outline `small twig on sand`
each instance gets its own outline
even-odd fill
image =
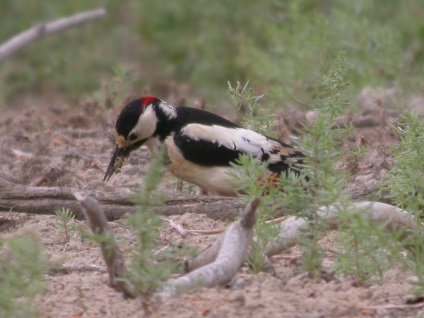
[[[51,34],[60,32],[68,28],[88,22],[106,15],[105,9],[98,9],[92,11],[80,13],[67,18],[65,18],[46,24],[39,24],[15,36],[0,46],[0,62],[23,47],[31,43],[44,36]]]
[[[367,306],[361,308],[365,309],[378,310],[399,309],[415,309],[419,308],[424,307],[424,302],[420,302],[422,303],[410,304],[402,304],[396,305],[392,304],[379,306]]]
[[[186,237],[188,233],[204,234],[209,235],[213,234],[217,234],[225,232],[226,229],[224,228],[213,229],[207,230],[186,229],[183,228],[183,227],[172,220],[168,218],[161,218],[166,221],[167,221],[172,228],[173,228],[184,238]]]
[[[222,233],[226,231],[226,228],[220,228],[205,230],[188,229],[184,229],[180,226],[181,228],[184,232],[184,234],[188,233],[192,233],[210,235]],[[280,223],[284,221],[289,217],[287,216],[283,216],[278,218],[270,220],[265,222],[267,224],[276,224]],[[170,221],[170,225],[170,226],[174,227],[171,223],[172,222],[174,221],[166,219],[164,220]],[[179,232],[178,228],[176,230]],[[179,226],[178,224],[175,225]]]
[[[77,219],[85,219],[80,210],[79,204],[75,199],[73,193],[78,192],[79,189],[63,187],[29,187],[21,184],[13,183],[4,179],[0,176],[0,212],[8,212],[12,210],[16,212],[38,214],[46,214],[55,215],[57,210],[64,208],[70,209]],[[232,220],[239,214],[242,204],[236,198],[216,196],[170,195],[167,201],[162,204],[153,206],[154,211],[162,216],[167,217],[171,215],[182,215],[186,213],[192,213],[203,214],[215,220]],[[99,189],[86,191],[87,194],[95,198],[99,201],[108,220],[115,220],[123,217],[124,214],[136,212],[136,208],[133,202],[133,193],[125,188],[100,187]]]
[[[186,231],[190,233],[203,234],[209,235],[222,233],[225,232],[226,228],[216,228],[218,229],[203,230],[187,229]]]
[[[187,237],[187,230],[186,230],[180,225],[176,223],[172,220],[168,218],[161,218],[164,220],[168,222],[170,226],[178,232],[181,236],[183,238]]]
[[[59,265],[50,269],[49,273],[59,273],[68,274],[72,272],[98,272],[102,273],[107,272],[107,268],[101,266],[90,264],[92,265],[87,265],[83,264],[85,265]]]
[[[246,209],[242,217],[239,221],[233,223],[223,236],[221,248],[220,248],[215,260],[211,263],[195,270],[183,276],[169,282],[167,286],[157,293],[157,296],[161,298],[170,297],[177,294],[178,290],[185,289],[192,287],[197,287],[199,283],[200,285],[210,287],[226,283],[237,273],[244,261],[253,238],[253,227],[256,222],[256,210],[259,204],[259,198],[255,198],[252,202]]]
[[[125,297],[133,297],[129,283],[124,278],[126,271],[126,269],[122,252],[116,244],[114,236],[105,216],[99,205],[98,201],[90,197],[85,197],[79,193],[74,193],[75,198],[80,202],[82,211],[86,218],[90,228],[95,235],[99,235],[108,239],[100,244],[103,257],[105,261],[109,275],[109,285],[119,291],[123,293]]]
[[[265,221],[265,224],[277,224],[281,223],[289,218],[289,216],[282,216],[271,220]]]

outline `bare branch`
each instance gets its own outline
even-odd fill
[[[81,13],[46,24],[39,24],[15,36],[0,46],[0,62],[23,47],[37,40],[38,39],[47,35],[60,32],[68,28],[83,24],[102,17],[106,15],[106,11],[104,8]]]
[[[158,293],[158,297],[169,297],[175,295],[179,289],[185,289],[190,288],[199,284],[210,287],[226,283],[237,273],[244,261],[253,238],[253,227],[256,222],[256,210],[259,204],[259,199],[255,198],[252,202],[246,209],[241,219],[231,225],[223,237],[221,246],[215,260],[211,263],[195,270],[183,276],[169,282],[168,286]],[[212,255],[212,254],[207,257],[213,259]]]
[[[73,212],[76,218],[80,219],[84,218],[80,210],[79,204],[75,201],[73,193],[80,191],[72,188],[56,187],[30,187],[12,183],[0,178],[0,212],[17,212],[37,214],[47,214],[54,215],[57,210],[63,208],[68,208]],[[234,198],[214,196],[201,196],[171,195],[164,204],[153,207],[155,212],[163,216],[178,215],[182,215],[186,213],[197,213],[204,214],[213,219],[224,220],[233,220],[240,212],[242,205],[238,199]],[[92,197],[99,201],[108,220],[113,220],[121,218],[124,214],[136,212],[136,208],[132,200],[133,193],[125,188],[111,190],[110,188],[104,190],[84,191],[84,194]]]
[[[90,197],[85,197],[79,193],[75,193],[75,198],[80,202],[82,211],[85,215],[90,228],[95,235],[101,235],[105,240],[100,244],[103,257],[105,261],[109,275],[109,285],[122,293],[127,297],[134,297],[129,284],[124,278],[126,272],[127,272],[122,252],[116,244],[114,236],[105,216],[98,203],[96,200]]]

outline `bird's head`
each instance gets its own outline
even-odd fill
[[[130,154],[134,150],[140,147],[157,134],[159,123],[171,119],[176,116],[175,109],[159,99],[155,97],[148,96],[133,100],[123,108],[117,119],[114,132],[116,147],[103,180],[108,181],[116,171],[122,166],[123,162]]]

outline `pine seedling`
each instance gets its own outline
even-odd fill
[[[266,247],[270,241],[274,240],[278,234],[278,226],[274,224],[266,224],[265,222],[273,218],[276,207],[272,200],[278,190],[276,186],[270,186],[263,178],[267,173],[267,163],[261,163],[250,156],[246,155],[242,155],[233,166],[237,168],[237,172],[230,174],[235,183],[243,185],[239,189],[241,200],[245,206],[250,203],[253,198],[262,196],[258,216],[255,228],[255,234],[256,240],[252,243],[249,260],[251,268],[257,273],[263,271],[265,267],[265,259],[264,254]],[[248,82],[243,86],[239,81],[234,88],[228,81],[228,93],[236,104],[239,111],[244,113],[242,120],[242,126],[253,130],[259,133],[271,136],[275,133],[276,128],[275,121],[275,115],[268,110],[261,107],[260,102],[264,95],[255,96]]]
[[[57,227],[61,230],[64,236],[65,242],[68,242],[70,239],[70,233],[76,229],[72,223],[74,219],[74,215],[69,209],[65,208],[62,208],[55,212],[57,217],[56,223]]]
[[[414,215],[417,225],[417,232],[405,243],[405,247],[411,252],[411,260],[409,264],[418,277],[417,288],[418,293],[424,293],[424,254],[423,241],[424,233],[423,229],[424,189],[424,122],[422,116],[414,113],[405,113],[395,128],[401,138],[401,142],[392,148],[394,167],[389,173],[389,175],[382,183],[381,189],[389,193],[388,197],[396,204]]]
[[[358,285],[365,285],[372,282],[376,278],[381,283],[384,271],[392,265],[393,255],[399,255],[400,249],[398,242],[401,233],[390,234],[385,230],[385,226],[377,224],[364,217],[364,211],[354,210],[351,205],[349,197],[344,189],[345,182],[332,167],[332,163],[342,156],[349,161],[365,154],[365,149],[361,148],[353,153],[342,154],[335,149],[340,149],[340,142],[350,132],[352,128],[334,130],[324,127],[331,127],[332,119],[342,114],[343,108],[339,105],[346,105],[347,97],[343,92],[347,85],[344,74],[346,70],[346,65],[344,53],[340,53],[336,59],[323,86],[324,91],[319,101],[324,117],[318,119],[317,124],[309,131],[313,141],[305,149],[312,149],[312,153],[307,154],[309,158],[313,158],[311,167],[309,167],[313,179],[317,180],[315,176],[322,174],[323,178],[319,178],[323,188],[317,192],[321,202],[325,207],[331,206],[339,208],[338,215],[341,224],[336,241],[339,249],[339,261],[332,266],[337,272],[353,276]]]
[[[38,312],[32,305],[35,296],[43,291],[45,284],[43,280],[43,276],[45,272],[44,258],[40,243],[31,233],[20,236],[15,236],[9,239],[5,240],[0,239],[0,317],[35,317],[40,316]]]
[[[338,248],[338,261],[332,265],[332,269],[337,272],[353,277],[357,286],[364,286],[374,282],[383,283],[384,272],[392,266],[395,262],[393,255],[399,255],[401,248],[399,241],[400,233],[394,233],[391,231],[387,231],[385,224],[377,224],[371,220],[366,216],[368,212],[355,208],[350,205],[348,200],[345,200],[345,205],[336,206],[339,208],[338,215],[341,225],[339,226],[336,241]]]
[[[312,276],[316,276],[322,270],[322,260],[325,255],[325,251],[319,243],[323,232],[328,229],[326,224],[321,219],[318,214],[319,208],[323,207],[327,208],[335,203],[343,201],[346,197],[344,186],[346,180],[333,168],[334,162],[341,158],[342,154],[339,150],[342,142],[349,130],[345,129],[330,129],[337,116],[342,115],[350,99],[346,91],[348,83],[345,78],[347,66],[344,52],[340,52],[336,58],[321,86],[316,107],[322,111],[312,127],[307,129],[307,133],[300,146],[306,157],[306,162],[304,174],[306,178],[304,181],[307,191],[303,192],[295,191],[298,200],[304,202],[301,210],[296,214],[310,219],[310,227],[303,233],[300,243],[304,253],[303,260],[303,268]],[[290,184],[285,185],[286,192],[290,192],[293,187],[298,188],[292,178],[282,182]]]
[[[249,263],[254,272],[258,273],[264,270],[266,266],[264,253],[269,242],[275,239],[278,234],[278,226],[273,224],[266,224],[266,221],[272,220],[275,210],[271,200],[275,195],[278,188],[272,185],[267,184],[266,180],[260,181],[267,172],[267,163],[261,163],[248,155],[241,155],[233,166],[237,171],[229,174],[233,181],[241,185],[239,196],[244,205],[248,205],[253,198],[258,197],[262,197],[261,201],[260,210],[255,227],[255,234],[256,240],[252,243],[249,256]]]
[[[134,287],[136,293],[149,297],[170,274],[173,269],[169,262],[159,262],[154,255],[154,249],[157,247],[159,238],[159,228],[162,223],[161,217],[152,210],[153,206],[164,202],[166,198],[163,194],[157,192],[157,187],[161,180],[161,175],[163,171],[163,163],[165,159],[165,150],[161,149],[151,162],[147,173],[144,178],[144,185],[140,192],[134,195],[134,201],[137,207],[137,212],[128,216],[128,223],[134,229],[137,239],[137,245],[132,251],[132,255],[129,267],[129,279]]]

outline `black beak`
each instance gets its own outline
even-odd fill
[[[124,162],[124,161],[129,155],[131,151],[130,148],[119,148],[117,145],[113,154],[110,162],[105,175],[103,181],[108,181],[112,176],[115,172],[121,168]]]
[[[128,158],[131,152],[136,149],[143,145],[143,143],[148,139],[144,139],[139,141],[133,145],[129,147],[125,148],[119,148],[117,145],[116,147],[104,177],[103,181],[108,181],[113,175],[116,172],[122,167],[124,162],[126,158]]]

